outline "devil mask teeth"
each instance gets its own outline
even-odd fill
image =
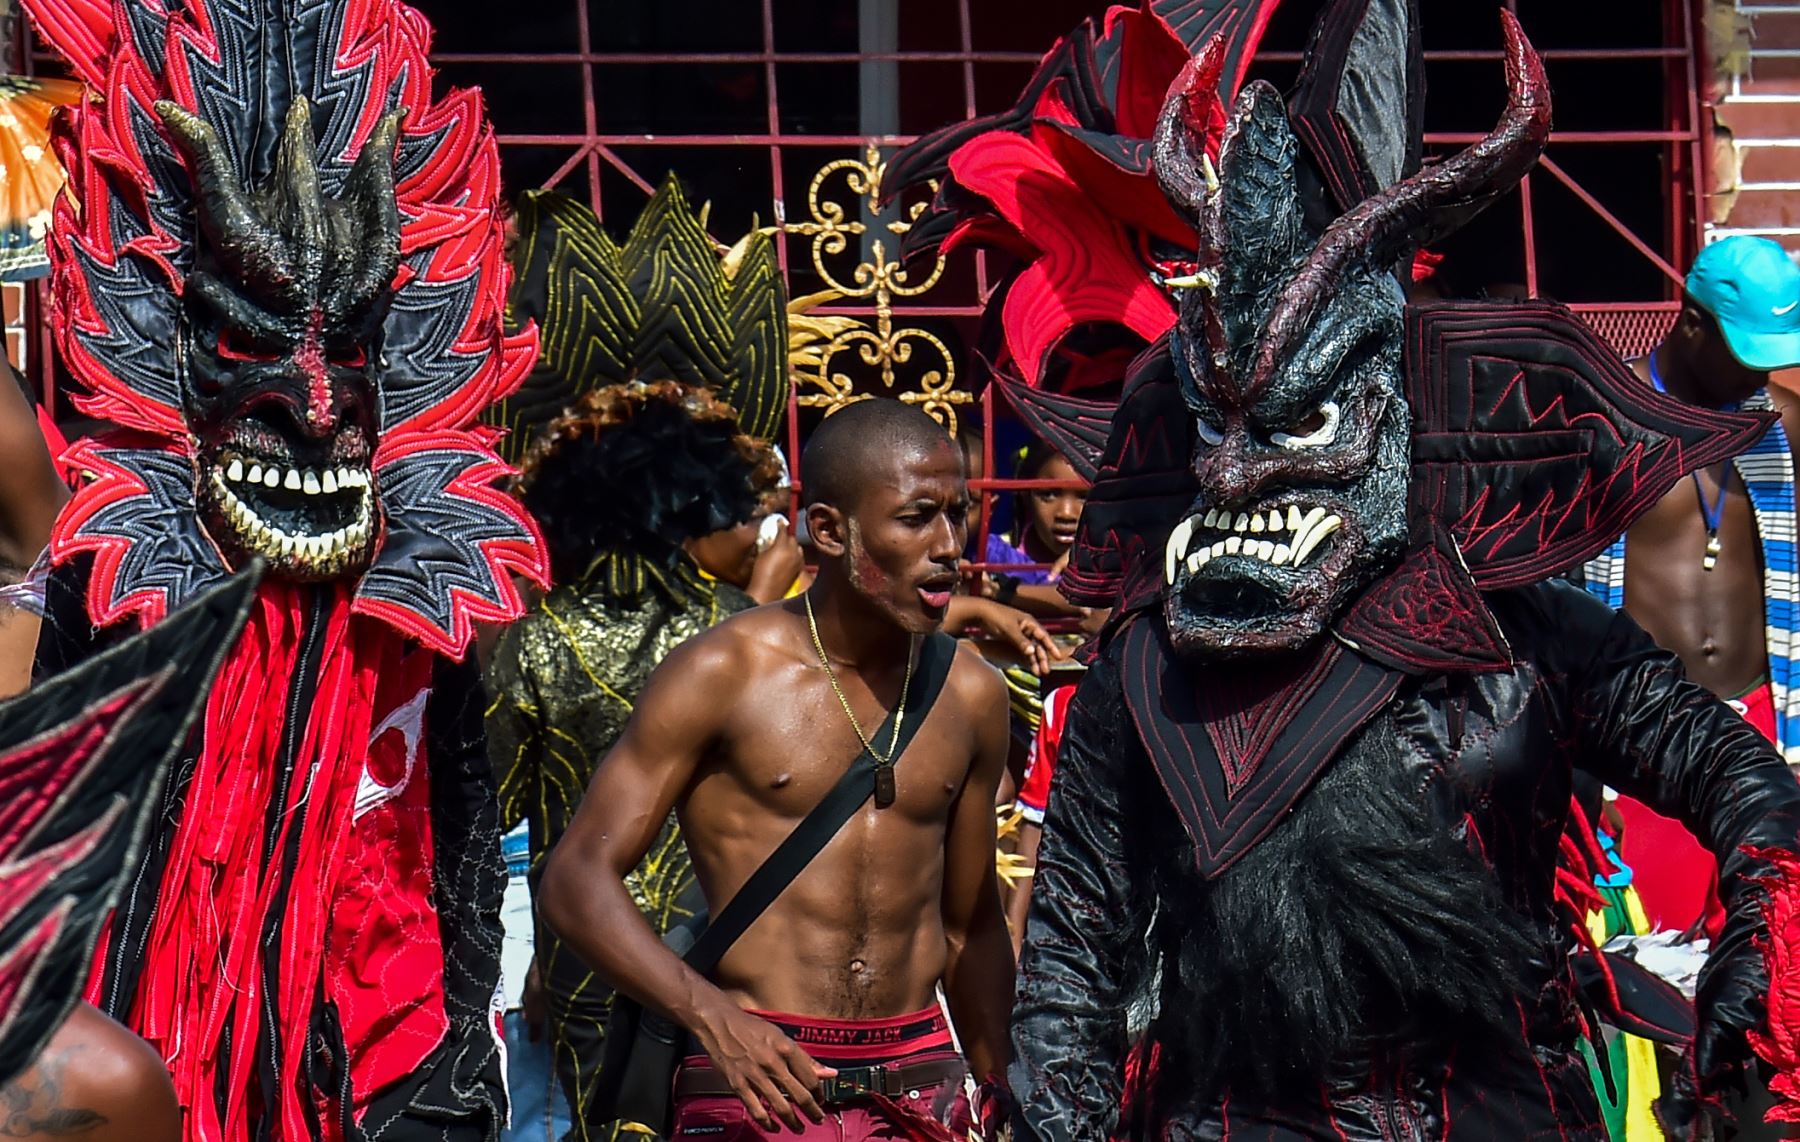
[[[368,563],[376,530],[377,519],[372,476],[366,468],[343,466],[319,469],[305,469],[232,456],[209,469],[208,490],[224,546],[262,558],[289,577],[305,581],[328,579]]]
[[[1227,556],[1240,556],[1287,569],[1302,569],[1324,541],[1343,526],[1343,517],[1318,505],[1306,509],[1290,502],[1287,506],[1252,510],[1210,509],[1204,516],[1190,515],[1172,531],[1165,550],[1165,581],[1173,587],[1183,569],[1192,576],[1212,560]]]

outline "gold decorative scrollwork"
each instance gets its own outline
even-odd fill
[[[956,406],[973,402],[971,393],[955,389],[956,365],[947,344],[927,329],[895,325],[894,298],[913,299],[931,290],[942,277],[946,261],[941,254],[921,281],[900,262],[889,257],[886,238],[873,239],[864,258],[860,248],[869,226],[838,200],[844,194],[866,203],[868,216],[877,219],[899,207],[880,208],[879,199],[886,163],[872,144],[861,159],[841,159],[826,164],[812,177],[807,194],[808,220],[782,224],[784,233],[810,238],[810,263],[825,284],[845,299],[872,299],[876,317],[873,329],[860,325],[840,330],[818,350],[817,359],[795,370],[796,380],[804,391],[796,398],[800,405],[825,408],[828,413],[873,394],[857,394],[854,378],[837,364],[854,360],[877,377],[884,389],[892,393],[904,372],[914,385],[895,394],[901,400],[921,407],[954,435],[958,424]],[[881,224],[896,239],[905,234],[926,206],[920,202],[900,217]],[[848,268],[842,263],[854,246],[859,261]],[[834,181],[842,182],[842,191],[827,187]]]

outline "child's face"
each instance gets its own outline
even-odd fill
[[[1073,546],[1078,522],[1087,496],[1086,488],[1038,488],[1027,491],[1025,502],[1030,525],[1040,543],[1060,556]],[[1060,457],[1055,457],[1042,466],[1032,479],[1076,481],[1078,477],[1068,462]]]

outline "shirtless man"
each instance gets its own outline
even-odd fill
[[[929,417],[897,402],[875,399],[844,408],[816,430],[803,456],[808,525],[821,564],[807,595],[736,615],[675,649],[651,678],[620,741],[603,762],[543,874],[540,906],[546,922],[598,972],[683,1026],[706,1056],[690,1058],[678,1088],[710,1087],[715,1097],[678,1097],[676,1128],[728,1139],[835,1118],[830,1137],[942,1137],[895,1119],[943,1112],[960,1080],[936,994],[941,983],[969,1068],[983,1080],[1005,1072],[1013,964],[996,879],[994,801],[1007,754],[1007,701],[1002,679],[973,654],[958,654],[941,694],[895,766],[897,798],[885,809],[870,800],[730,949],[710,979],[700,977],[667,949],[645,924],[623,885],[673,806],[713,916],[837,781],[899,698],[913,648],[941,625],[966,539],[967,496],[958,448]],[[828,1104],[821,1083],[842,1067],[947,1062],[954,1067],[898,1098]]]
[[[1771,677],[1771,666],[1786,668],[1786,647],[1776,647],[1780,661],[1772,662],[1768,626],[1794,626],[1797,597],[1793,571],[1794,499],[1791,442],[1800,440],[1800,399],[1769,382],[1769,371],[1800,363],[1800,270],[1772,240],[1739,236],[1710,245],[1697,257],[1688,276],[1682,310],[1670,334],[1650,355],[1631,364],[1645,382],[1691,404],[1715,408],[1773,405],[1782,420],[1748,455],[1682,481],[1632,527],[1619,547],[1589,566],[1589,588],[1631,614],[1661,645],[1679,654],[1690,677],[1732,703],[1781,747],[1791,763],[1800,761],[1800,720],[1786,724],[1786,677]],[[1624,852],[1653,925],[1680,931],[1707,917],[1723,918],[1712,890],[1713,861],[1680,827],[1635,804],[1621,803],[1625,829]],[[1765,552],[1785,566],[1783,574],[1766,575]]]

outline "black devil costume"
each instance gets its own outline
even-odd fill
[[[40,668],[50,672],[163,615],[253,557],[267,563],[248,626],[219,671],[191,750],[163,801],[131,894],[114,915],[93,997],[168,1059],[192,1139],[496,1138],[505,1116],[495,1012],[504,874],[475,664],[463,661],[476,623],[509,620],[521,611],[513,577],[547,578],[541,539],[521,507],[494,483],[509,475],[477,414],[516,388],[534,359],[535,335],[503,329],[506,284],[495,143],[474,91],[432,99],[426,21],[395,0],[206,1],[182,5],[45,1],[27,9],[92,92],[63,123],[57,142],[70,178],[52,229],[53,325],[85,411],[118,427],[73,449],[72,462],[91,474],[58,520]]]
[[[1416,14],[1405,0],[1332,0],[1290,100],[1256,82],[1227,111],[1218,94],[1232,42],[1211,40],[1172,87],[1146,158],[1165,195],[1199,236],[1192,273],[1165,275],[1179,311],[1169,334],[1137,360],[1116,409],[1017,385],[1011,391],[1032,426],[1064,447],[1094,484],[1064,588],[1078,603],[1116,608],[1071,710],[1037,872],[1015,1019],[1014,1087],[1028,1128],[1044,1139],[1154,1138],[1606,1138],[1577,1042],[1584,1031],[1555,869],[1577,766],[1683,820],[1719,854],[1729,919],[1700,985],[1695,1042],[1659,1112],[1680,1138],[1757,1045],[1793,1090],[1793,853],[1800,844],[1800,790],[1760,734],[1684,676],[1631,621],[1549,578],[1596,552],[1685,472],[1746,447],[1764,422],[1682,406],[1647,389],[1570,313],[1552,304],[1404,303],[1393,270],[1517,183],[1547,140],[1550,102],[1540,63],[1505,15],[1510,102],[1495,132],[1457,157],[1419,169]],[[1145,1053],[1129,1122],[1118,1122],[1129,1030],[1144,1027]],[[939,204],[978,219],[985,206],[955,197]]]

